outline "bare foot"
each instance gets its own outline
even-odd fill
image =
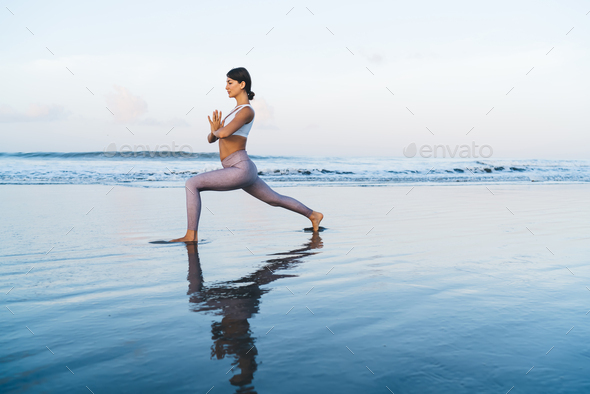
[[[319,229],[319,225],[322,220],[324,216],[323,214],[319,212],[313,211],[309,218],[311,221],[313,226],[313,230],[316,231],[320,230]]]
[[[187,232],[185,236],[181,238],[171,240],[171,241],[168,242],[197,242],[197,231],[191,230],[187,230]]]

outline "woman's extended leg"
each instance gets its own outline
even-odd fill
[[[324,216],[320,213],[312,210],[294,198],[280,194],[271,189],[259,176],[253,184],[243,188],[243,190],[260,200],[263,201],[272,206],[279,206],[298,213],[309,218],[312,222],[313,228],[317,231],[319,227],[319,223]]]

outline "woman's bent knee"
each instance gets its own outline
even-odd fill
[[[198,189],[199,181],[196,175],[186,180],[185,185],[188,188],[192,190],[193,189]]]

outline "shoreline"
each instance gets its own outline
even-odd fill
[[[560,185],[566,186],[571,185],[590,185],[590,182],[582,181],[569,181],[565,182],[559,181],[542,181],[516,182],[501,181],[479,182],[474,181],[472,182],[457,181],[453,182],[409,182],[370,184],[347,184],[334,182],[297,184],[288,184],[289,181],[283,181],[275,182],[266,180],[262,178],[270,187],[290,187],[294,188],[301,187],[343,187],[352,188],[375,187],[431,186],[486,186],[490,185],[513,186],[525,186],[533,184],[538,185],[549,185],[553,186]],[[142,184],[135,182],[134,184],[116,183],[111,184],[99,183],[29,183],[25,184],[19,183],[0,183],[0,187],[5,186],[110,186],[152,188],[156,189],[163,188],[184,188],[184,186],[176,182],[172,185],[159,186],[155,186],[155,183],[149,182]],[[158,183],[166,183],[159,180]]]

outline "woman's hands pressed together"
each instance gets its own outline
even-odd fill
[[[222,115],[221,111],[219,111],[215,110],[212,115],[213,117],[213,121],[208,115],[209,124],[210,122],[211,131],[209,135],[208,134],[208,139],[209,143],[211,143],[215,142],[219,137],[214,132],[225,126],[224,125],[225,121],[222,122],[221,119]]]
[[[224,127],[224,120],[222,123],[221,118],[222,114],[221,111],[214,110],[213,115],[213,122],[209,116],[208,115],[208,119],[211,127],[211,132],[216,132],[219,128]]]

